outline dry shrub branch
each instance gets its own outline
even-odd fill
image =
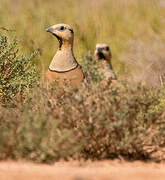
[[[67,160],[71,158],[76,159],[92,159],[90,160],[103,159],[124,158],[130,160],[138,160],[136,159],[160,161],[164,159],[164,153],[163,149],[165,145],[164,96],[164,89],[152,89],[140,84],[132,85],[125,82],[120,82],[110,87],[110,82],[103,86],[101,82],[104,77],[97,72],[97,67],[94,59],[88,55],[84,58],[82,66],[86,73],[87,79],[79,89],[73,89],[67,84],[63,86],[55,82],[47,88],[43,83],[33,79],[33,63],[28,69],[29,59],[23,58],[20,60],[17,56],[17,51],[11,50],[11,54],[1,47],[0,56],[1,60],[0,67],[2,71],[1,78],[7,85],[0,85],[1,95],[0,118],[0,159],[24,159],[38,162],[51,163],[58,160],[63,159]],[[17,88],[24,86],[23,101],[20,101],[14,98],[18,94]],[[12,101],[17,105],[12,108],[3,105]],[[6,47],[9,47],[4,37],[1,37],[1,43],[4,38]],[[9,92],[15,93],[13,97]],[[16,67],[17,71],[11,70]],[[17,91],[12,91],[14,87]],[[5,67],[4,64],[10,64]],[[7,76],[8,80],[4,81]],[[6,67],[6,71],[2,70]],[[34,86],[32,82],[37,85]],[[10,70],[10,76],[8,69]]]

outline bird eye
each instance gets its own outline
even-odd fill
[[[104,49],[107,51],[109,51],[109,47],[108,46]]]
[[[103,50],[99,47],[96,47],[97,52],[98,51],[99,51]]]
[[[58,30],[61,31],[63,31],[65,29],[64,26],[60,26]]]

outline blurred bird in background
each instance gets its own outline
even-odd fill
[[[98,68],[99,72],[103,73],[105,80],[106,81],[111,80],[112,82],[116,82],[117,78],[115,73],[112,67],[111,60],[112,57],[110,48],[107,44],[103,43],[98,43],[97,42],[96,47],[94,54],[98,61]]]

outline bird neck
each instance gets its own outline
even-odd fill
[[[69,45],[64,43],[57,51],[50,64],[49,69],[50,71],[61,72],[66,72],[70,71],[74,69],[78,66],[78,64],[75,58],[73,53],[72,46]]]
[[[99,66],[101,66],[103,68],[108,68],[112,69],[111,59],[106,60],[108,59],[103,59],[99,61]]]
[[[66,49],[70,51],[71,50],[72,52],[73,46],[73,42],[70,42],[62,40],[60,47],[59,45],[59,50],[65,50]]]
[[[108,63],[111,63],[111,57],[105,57],[105,59],[102,59]]]

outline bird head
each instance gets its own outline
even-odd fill
[[[97,59],[101,59],[105,60],[110,61],[112,56],[111,53],[110,48],[107,44],[103,43],[97,43],[96,46],[95,53],[94,51],[95,56]]]
[[[49,32],[55,36],[58,40],[60,44],[60,50],[62,46],[65,47],[70,46],[72,47],[73,45],[74,33],[72,28],[70,28],[72,27],[66,24],[57,24],[55,25],[54,25],[46,29],[47,32]]]

